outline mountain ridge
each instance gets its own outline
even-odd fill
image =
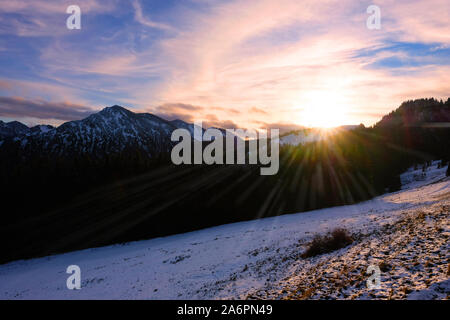
[[[167,120],[150,113],[137,113],[118,105],[113,105],[90,115],[84,119],[65,122],[57,127],[46,125],[40,125],[29,127],[18,121],[4,122],[0,120],[0,147],[7,145],[19,148],[27,154],[35,152],[44,154],[73,156],[82,153],[89,153],[95,156],[101,156],[112,153],[119,153],[129,149],[134,149],[145,154],[150,157],[169,152],[174,144],[171,140],[171,135],[174,130],[180,128],[188,130],[194,138],[194,124],[186,122],[180,119],[172,120]],[[386,115],[374,125],[374,128],[380,128],[418,126],[450,123],[450,98],[445,102],[430,98],[404,101],[398,108]],[[315,130],[313,129],[304,129],[281,136],[281,144],[297,145],[318,140],[314,135],[305,134],[305,130]],[[353,126],[347,130],[354,130],[360,126]],[[223,134],[225,130],[217,127]]]
[[[20,144],[20,148],[27,153],[37,152],[59,155],[74,155],[82,153],[90,153],[96,156],[101,156],[108,153],[121,152],[127,149],[136,148],[151,157],[163,152],[169,152],[172,146],[171,135],[174,130],[180,128],[188,129],[193,134],[193,125],[181,120],[169,121],[150,113],[136,113],[118,105],[113,105],[80,120],[75,120],[66,122],[57,127],[46,125],[38,125],[31,128],[17,121],[8,123],[0,122],[0,138],[3,142],[8,141],[10,145]]]

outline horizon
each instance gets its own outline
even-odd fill
[[[165,118],[164,119],[164,115],[159,115],[146,111],[138,111],[119,105],[115,104],[98,110],[95,110],[90,114],[83,118],[65,121],[58,124],[54,125],[47,123],[28,124],[28,123],[20,121],[19,119],[9,119],[8,121],[4,121],[0,116],[0,120],[7,124],[9,123],[18,122],[30,128],[37,126],[45,126],[49,125],[56,128],[68,122],[74,121],[78,121],[83,120],[93,114],[98,113],[106,109],[115,107],[119,107],[136,114],[150,114],[158,117],[166,121],[171,122],[178,121],[182,121],[188,124],[196,124],[193,122],[188,122],[179,118],[170,120]],[[288,129],[280,131],[280,134],[284,135],[292,132],[299,131],[305,129],[335,129],[343,127],[356,127],[362,125],[360,124],[348,124],[340,125],[329,127],[324,127],[316,126],[318,127],[302,126],[298,125],[298,128],[292,130]],[[392,110],[381,116],[379,120],[375,122],[372,126],[374,125],[383,119],[383,117],[396,110],[400,107],[400,106]],[[200,122],[204,123],[203,128],[216,128],[208,126],[209,122],[203,122],[201,119]],[[239,129],[237,128],[223,128],[217,127],[220,129]],[[433,99],[438,100],[432,97],[433,98],[423,98],[426,99]],[[258,128],[261,129],[271,129],[269,128]]]
[[[68,122],[84,120],[91,115],[98,113],[106,109],[114,107],[119,107],[136,114],[150,114],[158,117],[164,120],[169,122],[178,121],[182,121],[188,124],[194,124],[194,122],[189,122],[179,118],[173,119],[167,119],[162,115],[155,114],[149,111],[145,111],[133,110],[132,108],[119,105],[115,104],[115,105],[108,106],[97,110],[92,110],[92,113],[88,114],[82,118],[64,121],[56,125],[51,124],[42,122],[40,123],[28,123],[25,121],[20,121],[20,118],[15,119],[13,118],[6,118],[0,117],[0,121],[1,121],[7,124],[8,123],[18,122],[30,128],[36,126],[43,126],[48,125],[52,126],[56,128]],[[323,127],[311,127],[298,125],[298,130],[307,129],[324,129]],[[340,125],[333,127],[326,127],[325,129],[329,129],[341,127],[352,126],[357,126],[361,124],[350,124]],[[208,121],[204,122],[201,120],[195,120],[206,124],[206,127],[208,127]],[[237,128],[222,128],[220,129],[235,129]],[[288,130],[284,132],[296,131],[295,130]],[[394,108],[391,112],[395,110]],[[380,118],[377,122],[381,120]],[[3,119],[7,119],[6,121]]]
[[[320,127],[324,128],[363,124],[370,127],[404,101],[425,97],[445,100],[450,94],[450,18],[443,13],[450,12],[449,1],[435,0],[425,3],[418,1],[374,1],[363,3],[352,1],[328,1],[324,2],[284,0],[280,2],[265,0],[257,3],[246,1],[153,1],[79,0],[77,4],[81,10],[81,29],[69,30],[66,26],[68,1],[35,1],[31,3],[15,0],[2,5],[0,12],[2,27],[0,33],[0,65],[4,71],[0,81],[0,119],[6,122],[16,120],[26,124],[48,124],[56,126],[68,121],[81,119],[103,108],[97,106],[118,104],[134,112],[148,112],[169,120],[179,119],[189,123],[201,120],[212,126],[224,128],[278,128],[288,131],[303,127]],[[368,6],[374,4],[380,8],[380,29],[369,29],[366,24],[369,17]]]

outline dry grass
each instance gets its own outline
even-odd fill
[[[300,256],[303,258],[307,258],[334,251],[347,246],[353,242],[353,240],[349,233],[346,229],[337,228],[330,233],[322,236],[320,235],[316,235],[308,246],[307,250]]]

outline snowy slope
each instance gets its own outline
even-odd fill
[[[431,166],[423,168],[422,164],[417,166],[416,168],[412,167],[400,176],[402,187],[402,189],[408,189],[423,185],[425,183],[432,183],[440,180],[445,173],[447,168],[447,165],[440,168],[438,166],[439,161],[432,161]]]
[[[438,175],[432,175],[433,185],[426,179],[414,182],[414,187],[388,194],[354,205],[330,208],[295,214],[231,224],[178,235],[155,239],[80,251],[37,259],[13,262],[0,266],[0,299],[206,299],[247,298],[254,296],[265,298],[285,298],[291,294],[296,298],[294,288],[298,287],[298,280],[304,280],[301,276],[319,268],[333,271],[345,261],[353,259],[376,259],[379,240],[383,238],[379,231],[402,222],[406,217],[423,211],[435,213],[440,220],[448,221],[448,209],[450,205],[450,182],[440,170]],[[382,278],[386,285],[392,286],[392,281],[418,281],[415,287],[421,290],[410,293],[412,298],[443,298],[435,293],[449,289],[440,269],[447,270],[448,248],[446,241],[430,241],[442,247],[431,247],[445,262],[444,266],[435,262],[429,279],[421,280],[399,267],[392,276],[397,278]],[[336,227],[344,227],[356,234],[369,234],[366,240],[357,241],[349,247],[317,258],[303,259],[299,257],[314,233],[323,233]],[[82,289],[73,291],[66,289],[66,267],[74,264],[81,267]],[[448,224],[441,227],[441,231],[447,238],[450,231]],[[360,298],[367,298],[367,289],[355,289],[364,291]],[[434,228],[434,220],[430,220],[429,228]],[[405,239],[396,234],[394,239]],[[398,250],[403,250],[404,244],[399,245]],[[436,168],[431,166],[430,172],[435,172]],[[428,227],[427,223],[422,223],[422,227]],[[427,280],[430,287],[423,285]],[[340,298],[347,296],[334,296]]]

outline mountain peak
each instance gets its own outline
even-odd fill
[[[6,123],[2,121],[0,121],[0,139],[3,137],[11,137],[19,135],[28,133],[30,129],[29,127],[28,127],[24,124],[18,121],[13,121]]]
[[[121,106],[117,105],[114,105],[110,107],[107,107],[101,110],[100,113],[114,113],[121,112],[119,113],[128,112],[126,113],[132,112],[127,109]]]
[[[126,110],[125,108],[119,105],[114,105],[110,107],[111,109],[116,110],[121,110],[125,109]]]
[[[5,124],[11,127],[19,128],[23,130],[25,130],[29,129],[29,127],[22,123],[18,121],[12,121]]]

